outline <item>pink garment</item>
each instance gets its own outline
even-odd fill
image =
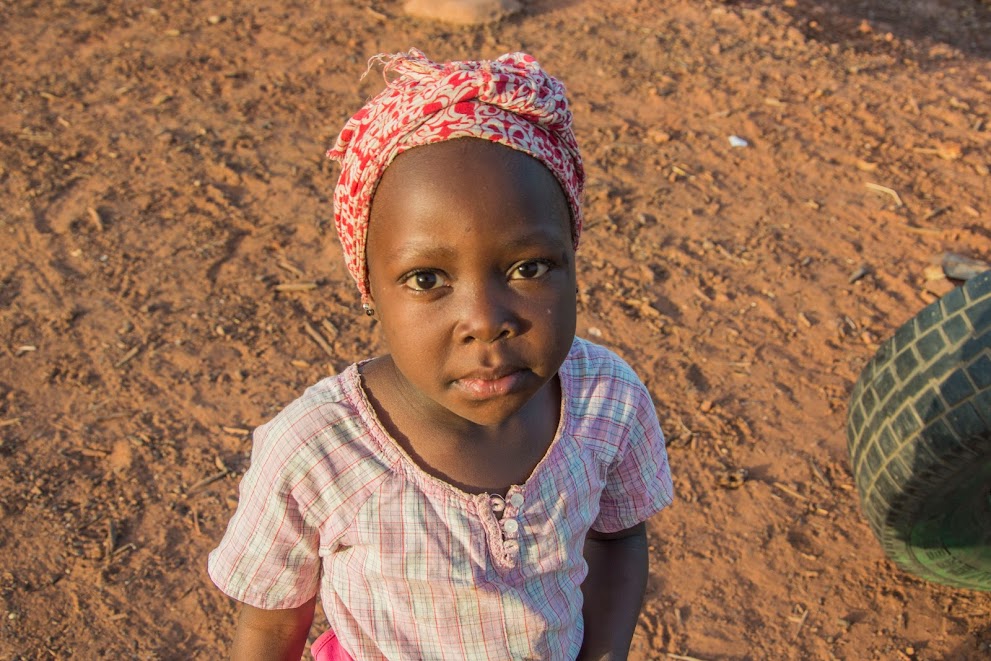
[[[311,647],[311,651],[314,661],[354,661],[354,659],[344,651],[333,631],[329,630],[317,638]]]
[[[298,607],[317,594],[343,651],[362,661],[386,659],[575,659],[583,637],[581,584],[588,572],[582,549],[589,528],[612,533],[640,523],[672,501],[672,489],[663,439],[649,394],[628,365],[606,349],[577,338],[559,371],[562,393],[560,424],[550,448],[524,484],[509,487],[501,519],[494,514],[490,494],[468,494],[422,471],[386,432],[364,394],[358,365],[320,382],[255,432],[251,465],[241,481],[239,504],[220,546],[209,555],[209,574],[220,589],[233,598],[262,609]]]
[[[563,85],[544,71],[532,56],[522,53],[507,54],[493,61],[432,62],[420,51],[412,48],[409,53],[373,58],[384,63],[384,74],[398,76],[348,121],[327,156],[340,162],[343,168],[334,193],[335,223],[349,271],[355,280],[365,304],[369,299],[366,271],[365,244],[372,197],[383,172],[398,154],[415,147],[468,136],[493,141],[523,152],[539,160],[556,176],[568,201],[571,213],[573,244],[577,248],[582,225],[581,197],[584,187],[584,170]]]

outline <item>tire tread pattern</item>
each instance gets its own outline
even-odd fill
[[[910,529],[927,499],[955,475],[958,467],[976,462],[991,462],[991,270],[974,278],[927,307],[896,331],[865,366],[853,389],[847,416],[848,446],[861,503],[871,527],[890,558],[910,572],[933,581],[955,586],[991,590],[991,567],[972,567],[943,548],[914,549],[904,530]]]

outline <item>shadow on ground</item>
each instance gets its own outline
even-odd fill
[[[863,49],[876,48],[876,36],[888,34],[927,50],[937,44],[943,44],[968,55],[991,59],[991,2],[986,0],[792,0],[784,3],[786,11],[793,16],[809,38]],[[767,3],[745,1],[739,4],[759,6]],[[725,4],[737,4],[731,1]]]

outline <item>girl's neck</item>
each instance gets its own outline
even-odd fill
[[[425,472],[466,492],[503,492],[513,484],[523,484],[551,446],[558,426],[561,407],[561,389],[559,377],[553,378],[514,415],[498,424],[481,425],[456,415],[422,398],[412,397],[388,355],[363,364],[362,375],[366,395],[380,421],[395,443]]]

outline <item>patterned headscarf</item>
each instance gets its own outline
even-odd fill
[[[431,62],[420,50],[412,49],[407,53],[377,56],[369,63],[382,62],[384,75],[397,74],[384,89],[348,121],[327,157],[341,162],[342,170],[334,195],[335,223],[347,265],[366,304],[370,298],[367,279],[366,241],[372,197],[383,172],[398,154],[415,147],[468,136],[497,142],[530,155],[545,165],[558,180],[567,198],[571,215],[573,245],[577,248],[583,220],[581,204],[585,175],[562,83],[545,72],[532,56],[520,52],[504,55],[493,61]]]

